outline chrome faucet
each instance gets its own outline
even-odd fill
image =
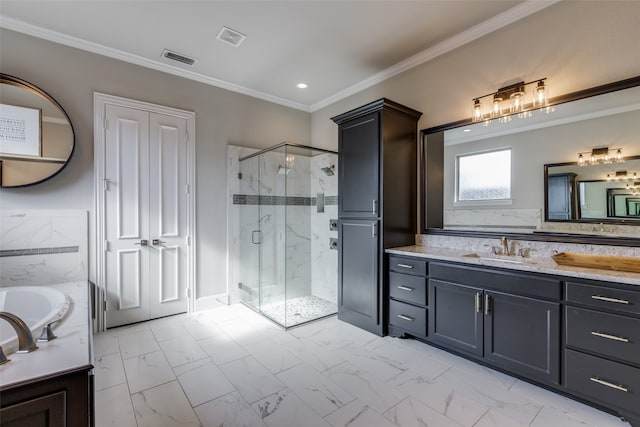
[[[503,237],[505,236],[501,237],[501,244],[503,248],[503,254],[509,256],[511,255],[509,248],[507,237]]]
[[[0,318],[5,320],[13,327],[17,334],[18,338],[18,349],[17,353],[26,353],[34,351],[38,348],[35,342],[31,332],[27,324],[16,315],[4,311],[0,313]]]

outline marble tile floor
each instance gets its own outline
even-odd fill
[[[124,427],[219,426],[230,427],[399,426],[460,427],[623,427],[628,425],[616,417],[413,340],[378,337],[331,317],[284,331],[245,306],[238,304],[187,315],[180,315],[111,330],[95,335],[96,425]]]

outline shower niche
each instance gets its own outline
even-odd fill
[[[235,270],[235,293],[239,300],[285,328],[292,327],[337,313],[337,251],[332,249],[338,236],[337,230],[331,228],[331,220],[337,217],[337,153],[330,151],[289,143],[285,143],[238,158],[238,181],[233,198],[238,223],[237,254]]]

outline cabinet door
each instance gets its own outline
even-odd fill
[[[429,284],[429,339],[450,348],[477,356],[483,356],[483,338],[482,289],[438,280],[430,279]]]
[[[379,335],[382,335],[382,327],[380,305],[381,284],[379,278],[379,245],[378,230],[379,222],[375,220],[359,220],[339,219],[339,282],[338,305],[338,318],[359,327]]]
[[[380,112],[374,112],[340,125],[339,130],[339,216],[358,217],[378,217],[379,204],[380,136]]]
[[[5,427],[63,427],[67,426],[67,422],[65,414],[66,393],[63,391],[55,393],[4,407],[0,409],[0,426]]]
[[[545,383],[554,384],[559,384],[560,340],[560,304],[509,294],[485,291],[485,344],[484,349],[485,359],[508,370]]]

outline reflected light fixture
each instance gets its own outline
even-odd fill
[[[526,83],[522,81],[502,87],[493,93],[473,98],[472,117],[472,122],[483,122],[488,125],[493,119],[497,119],[501,122],[506,122],[511,120],[512,114],[522,118],[531,116],[531,111],[536,109],[545,110],[549,112],[553,111],[552,107],[548,107],[548,86],[545,84],[546,78],[537,80]],[[485,104],[481,101],[485,98],[489,98],[487,100],[488,109],[485,110]]]
[[[305,82],[301,82],[297,84],[296,87],[300,89],[304,89],[308,88],[308,84],[304,83]]]
[[[591,152],[583,152],[579,153],[577,162],[578,166],[584,166],[601,164],[622,163],[625,161],[621,148],[614,149],[610,149],[607,147],[599,147],[591,149]],[[610,154],[610,152],[615,152],[615,154]]]

